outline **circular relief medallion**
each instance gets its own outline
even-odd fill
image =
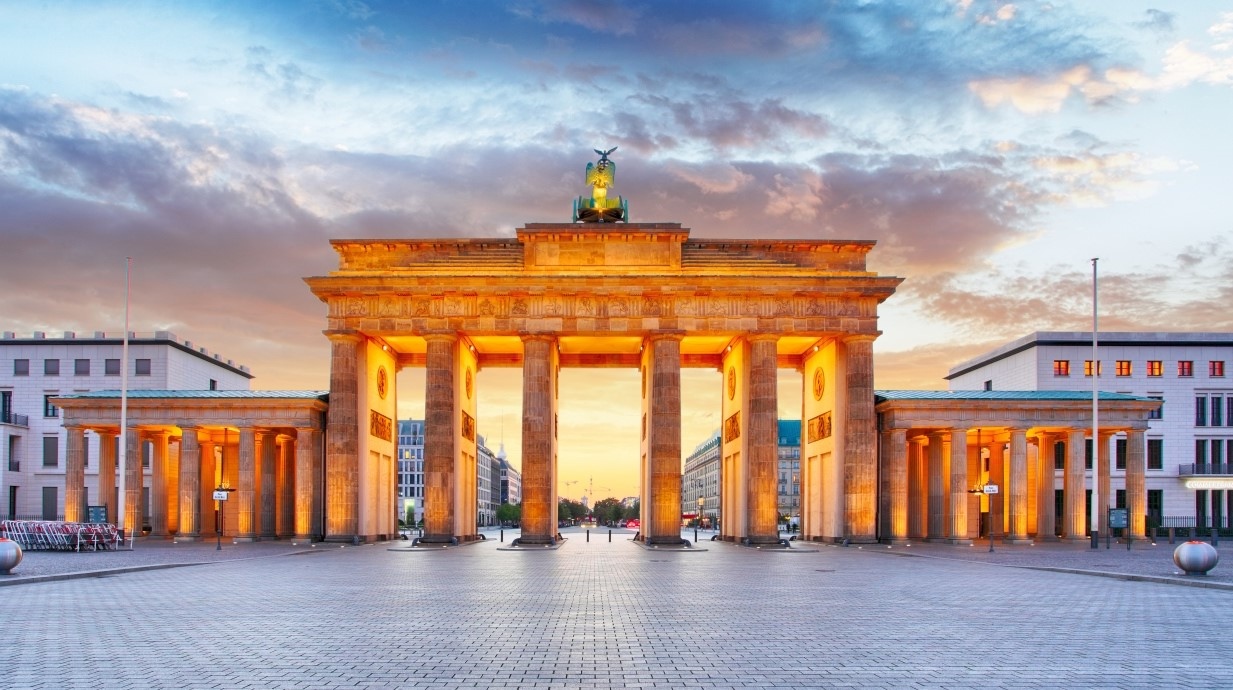
[[[388,392],[388,377],[386,369],[382,366],[379,366],[377,374],[377,391],[380,398],[385,399]]]
[[[730,400],[734,399],[736,388],[736,380],[734,367],[730,367],[727,376],[727,393]]]
[[[819,367],[815,369],[813,380],[813,394],[816,400],[820,400],[825,390],[825,376],[823,370]]]
[[[465,392],[468,399],[471,399],[473,390],[473,375],[471,369],[467,368],[465,375],[465,379],[464,383],[465,387]]]

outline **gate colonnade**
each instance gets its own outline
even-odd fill
[[[722,538],[754,544],[777,542],[777,368],[802,372],[805,475],[804,537],[822,540],[874,541],[877,537],[877,432],[873,404],[872,344],[877,336],[877,308],[902,281],[868,271],[865,260],[873,241],[738,240],[690,239],[690,231],[673,222],[611,226],[541,223],[518,228],[515,238],[332,240],[340,265],[331,274],[304,279],[328,308],[326,335],[331,341],[330,401],[327,425],[326,540],[378,538],[383,503],[371,497],[394,495],[393,477],[372,470],[395,455],[396,372],[408,366],[425,368],[425,542],[451,542],[478,539],[474,507],[477,375],[484,366],[523,368],[522,473],[522,542],[550,544],[556,540],[558,376],[561,367],[630,367],[641,375],[640,466],[643,539],[650,543],[680,542],[681,448],[681,367],[708,367],[722,372]]]

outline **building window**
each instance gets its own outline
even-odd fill
[[[1116,360],[1116,376],[1121,377],[1126,377],[1131,376],[1132,372],[1131,360]]]
[[[1157,489],[1149,489],[1147,492],[1147,514],[1149,526],[1159,527],[1163,509],[1163,490]]]
[[[1206,439],[1195,439],[1195,449],[1194,460],[1197,466],[1203,466],[1207,464],[1208,460],[1208,443]]]
[[[1065,470],[1066,448],[1066,444],[1062,442],[1055,442],[1054,447],[1054,451],[1055,469],[1060,470]]]
[[[58,446],[59,436],[45,436],[43,439],[43,467],[58,467]]]
[[[1065,377],[1070,375],[1069,360],[1053,360],[1053,372],[1054,376]]]
[[[1127,443],[1127,439],[1118,438],[1115,442],[1115,467],[1119,470],[1126,470]]]
[[[89,376],[91,367],[89,359],[76,359],[74,363],[74,376]]]
[[[1224,368],[1224,361],[1209,361],[1209,377],[1225,377]]]
[[[209,379],[209,390],[218,390],[218,384],[217,380],[213,379]]]
[[[1193,377],[1193,361],[1178,361],[1178,377]]]
[[[50,401],[58,394],[48,394],[44,396],[44,417],[49,418],[53,418],[58,417],[58,408]]]
[[[1163,460],[1163,439],[1148,439],[1147,444],[1147,470],[1163,470],[1164,465]]]
[[[1197,396],[1195,399],[1195,425],[1200,427],[1207,426],[1207,396]]]
[[[151,359],[135,359],[135,375],[140,376],[149,376],[151,373]]]
[[[116,376],[120,375],[120,359],[105,359],[105,375],[110,376]]]
[[[13,376],[29,376],[29,359],[15,359],[14,361]]]
[[[44,359],[44,376],[59,376],[60,372],[60,363],[59,359]]]
[[[1093,467],[1093,444],[1092,439],[1085,439],[1085,469],[1090,471]]]
[[[985,380],[984,383],[984,391],[993,391],[993,380]]]
[[[1223,417],[1224,397],[1212,395],[1211,399],[1210,410],[1210,426],[1216,427],[1224,425]]]
[[[145,468],[151,467],[152,442],[141,441],[141,449],[142,467]]]
[[[1157,419],[1155,420],[1163,419],[1163,401],[1164,399],[1162,395],[1148,395],[1149,398],[1162,401],[1161,406],[1149,413],[1149,419]]]
[[[1084,360],[1084,377],[1091,377],[1093,366],[1092,360]],[[1098,362],[1096,366],[1097,376],[1103,375],[1103,368],[1102,363]]]
[[[1146,362],[1147,370],[1147,376],[1152,377],[1159,377],[1163,375],[1163,362],[1160,360],[1150,360]]]

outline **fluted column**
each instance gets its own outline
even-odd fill
[[[681,543],[681,466],[680,334],[655,334],[647,339],[646,347],[650,348],[648,443],[648,473],[650,480],[649,495],[652,505],[642,508],[651,523],[642,526],[648,543]]]
[[[927,464],[924,457],[925,449],[922,437],[918,436],[909,440],[907,449],[909,470],[908,481],[909,510],[908,525],[908,538],[919,539],[924,538],[927,534],[926,528],[928,521],[928,485]]]
[[[65,504],[64,519],[69,522],[84,522],[86,517],[85,460],[86,449],[85,430],[83,425],[65,425],[67,434],[66,451]]]
[[[295,524],[295,471],[296,461],[294,440],[284,435],[279,445],[277,482],[278,488],[278,505],[277,536],[281,538],[294,536]]]
[[[149,433],[149,438],[152,443],[151,466],[150,512],[151,536],[163,537],[167,536],[168,487],[167,482],[168,442],[168,434],[164,431],[158,431]]]
[[[181,426],[182,435],[180,449],[179,486],[179,526],[176,540],[192,541],[200,538],[200,461],[201,451],[198,435],[198,427]]]
[[[874,410],[873,363],[872,348],[875,335],[855,335],[844,337],[846,377],[846,408],[844,416],[844,497],[845,533],[851,541],[870,542],[876,541],[876,480],[877,468],[876,445],[876,420]]]
[[[99,460],[97,505],[106,505],[107,521],[114,524],[118,518],[118,508],[116,492],[117,474],[117,434],[106,432],[99,432]]]
[[[256,443],[255,430],[251,427],[241,427],[239,431],[238,464],[238,479],[237,490],[233,495],[238,507],[236,541],[253,541],[257,539],[256,526],[257,519],[256,472]]]
[[[1056,489],[1055,482],[1055,447],[1057,439],[1056,434],[1042,432],[1037,435],[1038,443],[1038,483],[1037,540],[1055,540],[1058,535],[1055,496]]]
[[[747,536],[750,544],[775,543],[779,540],[778,485],[778,420],[777,397],[777,335],[759,334],[748,338],[750,345],[748,428],[748,451]]]
[[[1115,504],[1111,491],[1111,469],[1113,465],[1110,448],[1113,432],[1101,431],[1099,435],[1099,451],[1094,473],[1097,490],[1096,496],[1099,503],[1097,514],[1097,522],[1094,528],[1103,536],[1107,529],[1107,508]]]
[[[123,527],[126,538],[132,535],[140,535],[143,527],[143,517],[141,507],[141,500],[143,484],[141,449],[141,433],[136,427],[130,427],[126,435],[126,444],[124,468],[125,476],[124,516],[124,523]]]
[[[882,538],[892,543],[906,543],[908,535],[908,486],[909,478],[907,454],[907,430],[902,428],[895,428],[882,431],[880,449],[884,499],[883,507],[886,517]]]
[[[935,432],[928,435],[928,511],[927,538],[939,540],[944,539],[949,535],[949,523],[947,519],[950,505],[948,467],[944,444],[948,434],[944,432]]]
[[[1027,438],[1025,429],[1011,428],[1010,433],[1010,458],[1009,487],[1007,500],[1009,532],[1007,538],[1010,543],[1023,543],[1028,541],[1028,481]]]
[[[360,401],[358,395],[358,380],[360,375],[359,354],[363,337],[356,332],[326,332],[331,344],[330,406],[327,414],[325,510],[326,538],[348,541],[358,536],[358,497]]]
[[[555,406],[556,392],[554,383],[556,379],[554,352],[556,340],[551,336],[528,335],[522,337],[524,350],[523,373],[522,491],[522,542],[529,544],[554,543],[557,530],[554,521],[556,495],[552,480],[552,472],[555,461],[556,443]]]
[[[969,533],[969,507],[970,497],[968,493],[969,483],[969,464],[966,428],[957,428],[951,431],[950,450],[950,519],[949,542],[954,543],[967,543],[971,541]]]
[[[179,531],[180,507],[180,492],[179,488],[180,476],[180,454],[182,450],[182,440],[178,438],[168,438],[167,460],[165,466],[166,475],[164,483],[167,500],[166,515],[166,529],[168,534],[177,535]]]
[[[258,487],[259,505],[259,527],[257,531],[261,538],[272,538],[276,536],[276,502],[277,486],[276,482],[278,459],[277,434],[269,430],[263,430],[258,434],[259,448],[259,483]]]
[[[457,368],[457,356],[458,336],[454,334],[434,334],[425,336],[427,346],[424,439],[424,540],[431,542],[449,541],[455,537],[455,511],[470,510],[475,506],[455,506],[456,483],[459,479],[455,473],[457,453],[459,414],[456,394],[458,377]]]
[[[314,489],[319,477],[314,470],[315,439],[318,433],[315,429],[299,426],[296,430],[295,449],[295,518],[294,535],[297,540],[310,540],[317,530],[314,520]]]
[[[1127,452],[1125,476],[1126,488],[1126,502],[1128,513],[1130,536],[1134,538],[1145,538],[1146,496],[1145,485],[1146,463],[1146,447],[1145,432],[1140,429],[1132,429],[1127,432]]]
[[[1063,531],[1065,538],[1072,540],[1082,540],[1087,538],[1087,526],[1085,482],[1085,432],[1081,430],[1071,430],[1066,436],[1066,460],[1064,472],[1064,489],[1065,513],[1062,517]]]

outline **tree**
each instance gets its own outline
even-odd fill
[[[521,512],[521,508],[520,504],[515,504],[503,503],[497,510],[497,518],[503,525],[508,524],[516,524],[520,523]]]
[[[631,506],[624,509],[624,516],[626,519],[641,518],[640,513],[640,500],[635,500]]]
[[[594,505],[593,510],[596,520],[602,524],[612,524],[619,520],[623,517],[624,513],[623,507],[618,499],[612,498],[606,498],[599,501]]]

